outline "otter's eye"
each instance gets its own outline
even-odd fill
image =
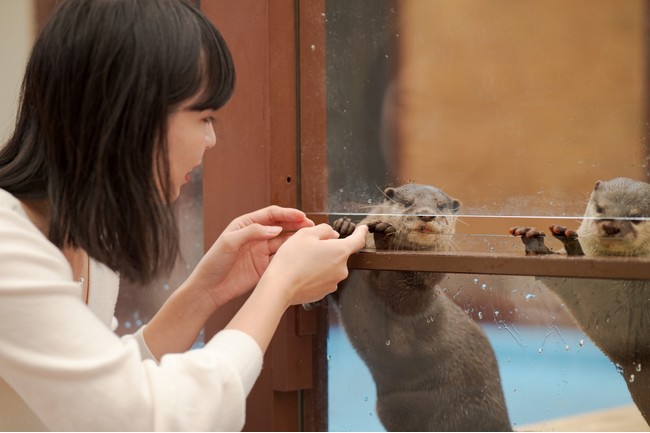
[[[600,214],[601,214],[605,211],[604,210],[600,205],[596,205],[595,208],[596,212]]]
[[[412,200],[406,199],[402,201],[403,206],[409,208],[407,207],[411,207],[414,203],[414,201]]]
[[[642,221],[641,217],[638,215],[630,215],[631,219],[630,222],[635,225],[637,225],[641,223]]]

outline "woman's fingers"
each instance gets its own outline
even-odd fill
[[[240,248],[246,244],[251,242],[271,239],[277,237],[282,231],[282,227],[278,226],[267,226],[255,223],[227,233],[223,238],[223,242],[227,244],[230,249],[235,250]]]
[[[281,226],[286,230],[294,231],[304,227],[309,227],[315,224],[300,210],[273,205],[262,209],[252,212],[241,217],[241,221],[245,225],[256,223],[264,225],[277,225]]]
[[[365,246],[365,238],[368,231],[368,226],[364,224],[365,225],[356,225],[355,229],[351,235],[341,240],[341,242],[344,242],[348,244],[350,248],[350,251],[355,252],[361,249]]]

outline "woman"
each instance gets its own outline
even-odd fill
[[[205,150],[215,146],[214,116],[232,94],[235,77],[229,50],[217,30],[198,10],[181,0],[68,0],[59,7],[35,43],[26,71],[15,131],[0,153],[0,430],[238,430],[244,425],[245,400],[262,367],[262,357],[284,311],[291,305],[315,301],[336,289],[336,284],[347,276],[346,258],[364,245],[365,227],[343,240],[327,225],[315,226],[301,211],[273,206],[234,219],[202,259],[188,279],[172,295],[152,320],[134,335],[118,338],[110,329],[120,277],[144,284],[170,269],[178,253],[176,222],[170,209],[190,171],[200,163]],[[229,324],[200,349],[188,351],[208,317],[224,303],[253,289],[251,295]]]

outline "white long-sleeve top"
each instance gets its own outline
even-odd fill
[[[0,190],[0,431],[30,430],[81,431],[172,431],[241,430],[244,423],[246,398],[262,368],[262,351],[252,337],[240,331],[228,330],[219,332],[202,348],[183,353],[164,355],[159,363],[152,359],[141,332],[120,338],[109,328],[117,299],[118,278],[111,270],[97,263],[92,264],[90,277],[91,297],[101,291],[87,306],[83,301],[81,285],[73,280],[72,270],[62,253],[31,223],[18,200],[4,190]]]

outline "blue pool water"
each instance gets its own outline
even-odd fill
[[[513,427],[595,410],[632,404],[625,382],[614,366],[582,332],[576,329],[562,329],[555,327],[511,327],[484,326],[485,330],[492,344],[499,363],[505,397]],[[375,415],[375,387],[369,372],[348,341],[343,331],[338,326],[332,326],[328,335],[329,394],[329,431],[385,431]]]

